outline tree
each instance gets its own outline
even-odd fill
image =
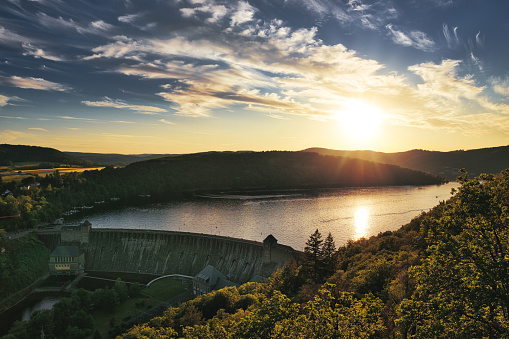
[[[330,276],[335,272],[336,268],[336,262],[333,257],[336,250],[335,243],[333,237],[329,231],[328,235],[325,240],[322,247],[322,253],[324,264],[324,275],[328,277],[329,276]]]
[[[311,275],[314,281],[318,281],[320,275],[322,264],[322,243],[321,234],[317,228],[316,230],[309,238],[306,243],[304,251],[304,261],[303,265],[306,273]]]
[[[403,301],[400,307],[401,316],[400,323],[403,333],[421,337],[476,337],[497,338],[509,336],[509,251],[509,170],[504,170],[499,177],[484,175],[470,181],[466,175],[460,178],[462,185],[453,199],[441,215],[430,219],[423,226],[423,232],[427,236],[428,248],[428,255],[421,265],[414,268],[413,273],[417,280],[416,290],[410,300]]]
[[[117,294],[120,301],[121,303],[129,297],[128,288],[125,282],[122,281],[121,278],[117,278],[116,280],[113,288],[114,290]]]

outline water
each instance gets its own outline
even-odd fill
[[[39,294],[32,294],[15,306],[9,309],[0,315],[0,337],[6,335],[16,321],[25,321],[29,320],[31,315],[38,310],[51,309],[53,306],[55,304],[62,299],[62,297],[54,296],[43,296]]]
[[[52,309],[53,305],[60,301],[63,298],[59,297],[45,297],[41,299],[41,300],[34,304],[27,307],[23,310],[23,313],[21,319],[23,321],[27,321],[29,320],[31,315],[36,311],[41,310],[47,310]]]
[[[166,203],[104,212],[87,216],[93,228],[113,228],[165,230],[211,234],[261,241],[269,234],[274,235],[279,243],[291,246],[302,251],[308,238],[317,228],[324,237],[331,231],[337,246],[345,244],[349,239],[355,240],[361,237],[369,237],[385,231],[395,231],[415,217],[451,197],[451,189],[459,186],[454,182],[438,186],[415,186],[346,188],[323,191],[317,194],[295,193],[253,196],[226,195],[204,197],[189,201],[174,201]]]

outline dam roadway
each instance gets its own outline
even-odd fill
[[[292,258],[298,259],[301,253],[288,246],[277,244],[277,240],[270,235],[263,242],[259,242],[221,236],[170,231],[121,229],[94,229],[87,221],[80,225],[68,226],[58,226],[54,228],[41,229],[37,231],[39,237],[52,252],[58,245],[76,245],[85,255],[85,271],[126,272],[155,274],[159,275],[180,274],[193,276],[200,272],[206,265],[212,265],[235,282],[240,283],[246,282],[257,276],[267,277],[277,269],[281,267]]]

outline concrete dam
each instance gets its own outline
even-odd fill
[[[95,271],[145,273],[162,275],[175,274],[181,274],[193,276],[200,272],[205,266],[212,265],[235,282],[240,283],[246,282],[257,276],[267,277],[277,269],[293,258],[298,259],[301,253],[288,246],[277,244],[277,240],[271,235],[261,242],[218,236],[170,231],[141,230],[129,229],[93,229],[90,223],[86,222],[80,225],[72,226],[62,226],[52,229],[44,229],[36,231],[39,237],[51,251],[59,245],[76,245],[85,255],[85,271]]]

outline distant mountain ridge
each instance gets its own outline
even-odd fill
[[[449,180],[455,180],[458,175],[459,169],[464,168],[471,176],[476,176],[482,173],[498,173],[509,167],[509,146],[494,147],[470,150],[459,150],[447,152],[416,150],[394,153],[386,153],[371,151],[355,151],[335,150],[323,148],[309,148],[302,151],[305,152],[312,152],[324,155],[342,156],[347,157],[394,165],[424,172],[443,177]]]
[[[20,145],[0,144],[0,162],[4,161],[21,162],[42,162],[84,166],[92,166],[91,162],[62,152],[52,148],[34,146]]]
[[[132,163],[137,162],[160,158],[167,157],[176,156],[173,154],[127,154],[105,153],[94,153],[72,152],[62,152],[68,155],[89,161],[95,164],[108,165],[127,165]]]

